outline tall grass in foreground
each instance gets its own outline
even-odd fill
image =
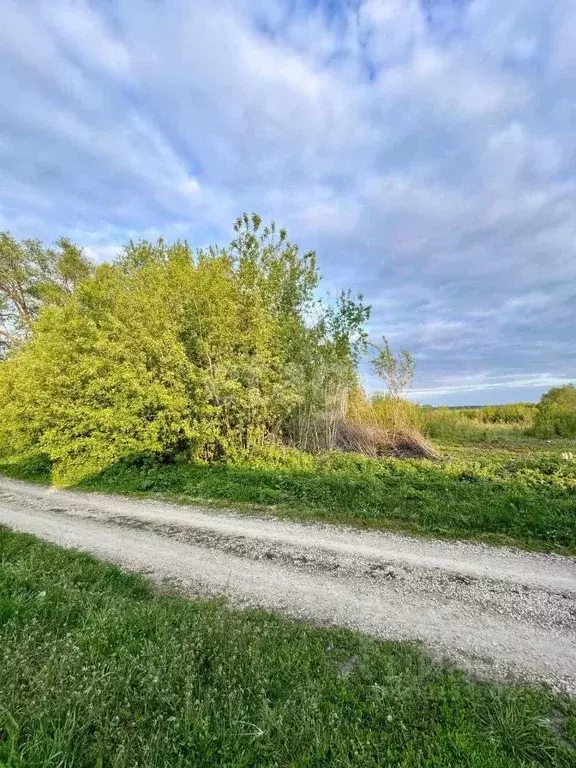
[[[0,528],[0,764],[5,768],[209,768],[373,768],[385,766],[409,768],[525,768],[532,766],[567,768],[575,762],[576,707],[573,701],[537,688],[471,682],[465,674],[434,663],[415,645],[377,641],[351,631],[319,628],[255,611],[232,612],[222,601],[193,601],[156,593],[143,579],[78,553],[63,550]]]

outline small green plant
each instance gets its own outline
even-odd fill
[[[383,337],[381,346],[372,344],[377,353],[372,362],[375,372],[385,383],[388,396],[394,400],[400,400],[413,382],[415,370],[413,355],[406,349],[402,348],[396,356],[393,352],[387,339]]]

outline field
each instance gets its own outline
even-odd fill
[[[184,501],[195,500],[252,507],[257,505],[278,516],[405,531],[432,537],[472,539],[560,553],[576,553],[576,451],[574,441],[546,441],[523,437],[507,444],[454,445],[438,442],[441,457],[437,461],[406,459],[371,459],[356,455],[336,453],[315,456],[276,446],[258,451],[234,465],[218,466],[179,462],[163,465],[144,455],[121,461],[101,473],[85,477],[77,486],[86,490],[170,497]],[[0,462],[0,473],[50,483],[50,467],[40,458]]]
[[[234,611],[221,600],[188,600],[155,588],[143,579],[81,555],[0,528],[0,765],[8,768],[174,766],[419,766],[573,766],[576,759],[576,703],[541,687],[487,684],[432,660],[418,645],[377,641],[352,631],[320,628],[257,611]],[[435,418],[437,459],[373,458],[335,452],[315,455],[271,444],[224,464],[192,463],[180,460],[164,463],[148,453],[133,455],[75,483],[77,488],[240,508],[247,513],[255,509],[280,517],[403,531],[426,537],[471,539],[563,554],[576,554],[576,443],[572,440],[533,438],[523,424],[486,424],[462,414],[435,413],[428,421],[428,435]],[[0,473],[39,483],[52,483],[51,466],[44,455],[2,458]]]
[[[416,370],[412,353],[371,337],[371,306],[346,286],[323,288],[316,253],[299,247],[282,227],[245,212],[233,222],[230,242],[196,247],[186,241],[131,239],[112,259],[98,262],[66,236],[51,245],[0,231],[0,474],[44,484],[255,511],[283,518],[406,532],[419,537],[474,540],[566,555],[576,555],[576,385],[555,386],[538,402],[468,408],[423,408],[407,401]],[[257,612],[234,612],[221,601],[190,600],[156,591],[145,581],[91,559],[0,529],[0,768],[178,766],[546,766],[575,766],[575,704],[542,688],[489,685],[443,667],[412,645],[381,643],[348,631],[327,630]],[[286,586],[276,602],[253,602],[280,611],[288,593],[297,604],[293,614],[319,621],[340,611],[338,622],[388,637],[422,639],[441,621],[459,644],[442,646],[431,631],[431,649],[452,648],[474,668],[498,647],[516,661],[519,647],[572,668],[573,561],[514,553],[524,563],[504,578],[511,552],[487,553],[485,549],[435,543],[437,555],[422,557],[423,541],[409,541],[410,577],[385,591],[384,580],[398,577],[387,565],[401,550],[398,537],[356,536],[392,542],[363,561],[363,545],[313,561],[293,544],[264,574],[269,584]],[[89,501],[76,507],[92,537],[71,539],[72,515],[53,505],[54,494],[5,482],[0,513],[7,524],[110,557],[110,551],[88,545],[108,540],[116,560],[158,577],[167,561],[181,574],[186,559],[197,567],[187,585],[193,596],[209,570],[221,580],[211,594],[221,595],[238,563],[233,536],[211,536],[223,550],[203,560],[198,534],[187,549],[139,535],[157,557],[154,572],[149,560],[124,560],[130,537],[102,521],[102,503],[89,522]],[[367,362],[383,391],[368,395],[358,369]],[[256,582],[257,541],[241,563],[247,581]],[[553,664],[543,663],[532,679],[561,683]],[[473,553],[441,573],[447,550]],[[330,591],[329,614],[301,611],[305,601],[316,608]],[[342,562],[349,567],[335,592],[328,569],[339,575]],[[351,605],[365,620],[380,616],[376,625],[350,621]],[[14,509],[26,494],[44,500]],[[308,526],[300,537],[320,549]],[[398,633],[389,632],[396,600]],[[302,592],[303,567],[311,589]]]
[[[435,664],[415,645],[377,642],[354,632],[323,629],[257,612],[234,612],[219,601],[192,601],[155,592],[141,577],[126,574],[87,556],[39,543],[31,537],[0,530],[0,631],[2,662],[0,666],[0,765],[10,768],[43,768],[47,766],[176,768],[180,766],[383,766],[567,766],[575,764],[576,710],[574,702],[537,688],[492,685],[467,679],[465,674]]]

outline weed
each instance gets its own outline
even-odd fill
[[[140,455],[117,462],[100,473],[82,478],[75,486],[81,489],[130,494],[173,497],[183,501],[204,500],[243,505],[264,505],[276,515],[298,519],[311,519],[412,532],[420,535],[478,540],[562,553],[576,553],[576,462],[561,456],[565,443],[546,445],[538,451],[533,448],[511,450],[454,447],[439,461],[420,459],[371,459],[360,455],[335,452],[315,456],[292,449],[273,448],[238,457],[234,465],[189,464],[184,461],[168,464],[160,463],[152,456]],[[21,462],[4,460],[0,465],[0,472],[30,480],[50,481],[48,464],[30,457]]]
[[[380,642],[351,631],[319,628],[257,611],[234,612],[221,601],[197,601],[157,594],[147,582],[87,556],[38,542],[34,538],[0,529],[0,764],[6,768],[44,768],[50,766],[131,768],[138,765],[153,768],[218,766],[224,768],[330,766],[368,768],[373,766],[501,768],[574,765],[575,704],[537,688],[470,682],[464,674],[431,662],[418,646],[393,642]]]

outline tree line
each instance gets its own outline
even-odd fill
[[[36,240],[18,241],[5,232],[0,235],[0,445],[5,452],[21,454],[35,450],[47,454],[62,475],[95,472],[122,457],[148,451],[167,458],[183,455],[191,460],[222,460],[275,436],[304,444],[312,421],[334,408],[342,393],[357,383],[356,365],[368,346],[365,325],[370,311],[361,298],[345,291],[332,301],[320,294],[320,277],[314,252],[302,252],[274,222],[265,226],[257,215],[243,215],[234,223],[234,237],[228,246],[193,250],[186,242],[146,241],[129,242],[112,263],[94,265],[77,245],[65,238],[49,249]]]

